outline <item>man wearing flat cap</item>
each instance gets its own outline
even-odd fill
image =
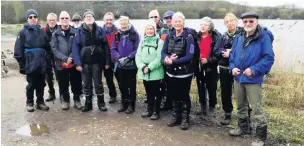
[[[232,136],[239,136],[251,133],[250,120],[248,113],[248,104],[252,109],[252,122],[255,127],[251,127],[256,130],[256,140],[252,142],[252,145],[263,145],[267,137],[267,122],[262,106],[262,83],[264,82],[263,78],[265,74],[269,72],[274,62],[274,54],[272,46],[272,41],[273,37],[270,31],[266,29],[261,27],[258,19],[260,15],[255,12],[247,12],[241,15],[244,26],[244,31],[239,35],[235,39],[232,46],[232,50],[230,56],[230,65],[229,67],[234,77],[234,93],[236,100],[238,112],[237,111],[238,119],[238,127],[235,129],[228,132]]]

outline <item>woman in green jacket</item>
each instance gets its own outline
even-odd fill
[[[163,42],[156,33],[156,26],[155,22],[149,20],[149,21],[145,27],[144,38],[139,45],[136,56],[136,63],[138,70],[138,78],[143,80],[144,86],[146,91],[148,103],[148,107],[146,112],[142,113],[141,117],[150,117],[151,120],[158,120],[160,117],[160,115],[161,92],[160,91],[161,81],[164,77],[164,72],[163,67],[161,61],[161,51],[163,46]]]

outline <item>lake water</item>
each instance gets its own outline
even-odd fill
[[[272,31],[275,39],[273,43],[273,47],[275,52],[275,63],[273,67],[273,70],[288,72],[300,73],[304,73],[304,40],[303,36],[304,32],[304,20],[265,20],[261,19],[263,20],[259,20],[261,25],[266,27]],[[142,37],[145,25],[148,20],[131,20],[130,23],[134,26]],[[200,26],[200,19],[190,19],[185,21],[185,26],[198,30]],[[224,21],[221,19],[215,19],[213,21],[217,30],[222,33],[226,31],[226,29],[224,25]],[[104,21],[97,21],[97,24],[102,26]],[[114,23],[119,26],[117,21]],[[241,22],[240,25],[241,27]]]

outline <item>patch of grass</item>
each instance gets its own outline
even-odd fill
[[[23,24],[1,24],[1,30],[2,34],[9,34],[18,35],[18,33],[23,26]]]
[[[263,85],[263,99],[264,109],[267,116],[268,117],[269,135],[271,138],[280,143],[289,143],[291,142],[304,144],[304,79],[304,74],[287,73],[273,72],[265,78],[265,82]],[[192,102],[192,109],[199,108],[199,100],[197,88],[195,79],[194,81],[193,79],[191,87],[190,95]],[[144,99],[145,92],[142,81],[138,79],[137,84],[137,92],[139,99]],[[220,84],[218,84],[217,97],[217,113],[222,113],[221,101]],[[234,97],[233,96],[234,111],[232,112],[237,113],[236,105]],[[233,120],[232,125],[234,128],[237,124],[237,121]]]

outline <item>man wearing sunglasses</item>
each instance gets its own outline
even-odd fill
[[[230,54],[230,60],[229,68],[232,73],[234,77],[234,93],[236,100],[238,112],[238,127],[235,129],[228,132],[232,136],[239,136],[245,134],[250,134],[250,130],[251,128],[249,123],[250,121],[248,114],[248,104],[252,109],[252,117],[251,115],[252,123],[257,127],[251,127],[256,130],[256,140],[252,142],[252,145],[263,145],[267,137],[267,121],[264,112],[262,108],[262,88],[263,78],[266,73],[269,72],[274,62],[274,55],[271,38],[267,31],[259,25],[259,15],[254,12],[247,12],[241,15],[244,26],[244,31],[239,35],[235,39],[232,46],[232,50]]]
[[[59,90],[62,96],[63,101],[62,104],[62,110],[68,110],[70,107],[70,97],[69,86],[71,83],[71,88],[73,93],[74,107],[75,108],[81,110],[82,106],[80,102],[80,97],[82,89],[82,85],[81,74],[80,72],[76,70],[76,68],[73,63],[72,52],[72,46],[73,40],[76,35],[77,31],[77,29],[70,26],[70,16],[66,11],[62,11],[59,16],[60,25],[56,31],[54,33],[52,37],[51,46],[53,52],[55,57],[55,67],[57,71],[57,74],[59,86]]]
[[[49,88],[49,95],[47,99],[44,101],[49,102],[55,100],[56,96],[55,97],[54,81],[54,77],[53,68],[54,70],[56,79],[58,80],[57,78],[57,74],[55,69],[54,60],[54,56],[52,52],[50,52],[47,56],[47,65],[46,78],[47,84]],[[43,27],[43,29],[46,33],[47,35],[47,39],[50,44],[52,36],[52,35],[58,27],[57,22],[57,15],[54,13],[49,13],[47,16],[47,25]],[[50,50],[51,50],[50,46],[49,49]]]
[[[46,34],[38,23],[38,15],[37,11],[33,9],[26,10],[26,17],[27,23],[25,23],[23,28],[19,32],[15,43],[14,50],[14,57],[19,64],[20,69],[19,70],[20,73],[26,75],[26,79],[28,83],[26,87],[26,95],[27,99],[26,102],[27,112],[34,112],[34,91],[36,91],[36,109],[47,111],[49,110],[49,107],[45,105],[44,100],[44,91],[45,83],[46,63],[47,65],[46,59],[46,55],[50,52],[49,47],[49,43],[46,37]]]
[[[82,17],[78,14],[77,13],[73,15],[72,18],[73,27],[75,28],[79,28],[81,25],[81,23]]]
[[[159,35],[159,33],[162,27],[163,29],[164,25],[160,19],[160,17],[159,13],[156,9],[151,11],[150,11],[149,15],[149,19],[155,22],[156,24],[157,30],[156,31]]]
[[[110,59],[109,48],[106,37],[104,29],[98,26],[95,21],[95,13],[91,10],[85,10],[83,17],[84,23],[80,27],[77,34],[74,39],[72,47],[72,55],[75,66],[76,64],[76,69],[82,73],[82,79],[84,83],[84,92],[86,99],[85,104],[81,112],[87,112],[92,110],[93,87],[92,82],[94,82],[95,91],[98,100],[97,103],[98,106],[101,111],[107,111],[106,105],[104,99],[104,91],[101,74],[103,68],[108,69],[110,64],[109,65]]]

